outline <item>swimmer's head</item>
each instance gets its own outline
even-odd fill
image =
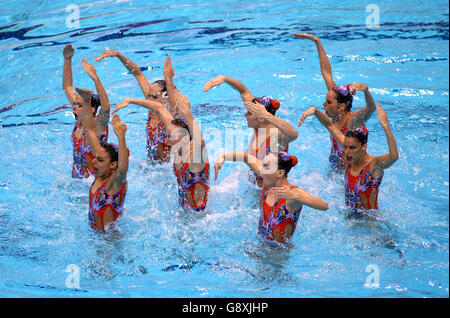
[[[176,118],[171,121],[171,125],[176,126],[176,128],[172,130],[170,135],[167,137],[166,142],[170,145],[172,146],[176,144],[185,138],[189,138],[189,142],[191,139],[190,131],[188,126],[183,120],[179,118]]]
[[[101,177],[105,178],[110,176],[118,167],[118,145],[107,143],[102,145],[92,162],[94,169],[94,173],[96,177]]]
[[[279,152],[278,154],[274,153],[269,153],[264,159],[262,163],[261,176],[263,180],[263,187],[271,187],[276,185],[279,180],[286,178],[292,167],[296,166],[298,162],[297,158],[285,152]]]
[[[274,99],[270,99],[269,97],[264,96],[262,97],[258,97],[253,99],[252,102],[254,103],[258,103],[263,105],[267,111],[273,115],[275,115],[276,111],[279,109],[280,105],[279,101]],[[248,127],[251,128],[257,129],[266,127],[266,126],[268,122],[264,119],[259,118],[255,116],[251,112],[247,110],[246,114],[245,115],[247,122]]]
[[[270,97],[264,96],[262,97],[258,97],[253,99],[252,102],[255,103],[257,103],[256,102],[261,104],[265,107],[267,111],[273,115],[275,115],[276,111],[280,108],[280,103],[278,100],[269,98]]]
[[[344,156],[347,162],[358,162],[365,153],[367,148],[368,135],[369,133],[367,127],[360,127],[352,130],[348,130],[345,134],[344,145]]]
[[[99,96],[93,92],[89,90],[86,90],[86,94],[90,95],[90,96],[88,101],[84,101],[82,97],[78,94],[77,94],[73,105],[72,106],[75,119],[78,119],[78,113],[79,109],[78,108],[84,105],[89,105],[92,109],[92,110],[94,117],[96,116],[99,106],[101,106]]]
[[[353,95],[355,94],[355,90],[349,85],[338,85],[340,86],[335,86],[330,90],[328,91],[325,102],[323,103],[326,113],[330,118],[336,118],[339,114],[347,112],[347,111],[351,111],[353,99]]]
[[[148,94],[148,98],[152,101],[164,103],[167,98],[167,86],[165,80],[157,80],[152,83],[149,90]]]

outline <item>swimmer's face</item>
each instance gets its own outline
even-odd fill
[[[165,100],[165,98],[163,98],[163,87],[160,85],[156,83],[153,83],[150,87],[148,98],[152,101],[163,103]]]
[[[337,98],[336,99],[336,94],[333,90],[329,90],[326,96],[326,100],[323,104],[325,111],[326,115],[331,118],[336,118],[340,113],[343,109],[343,106],[345,109],[345,104],[339,104]]]
[[[77,94],[73,105],[72,106],[73,112],[76,120],[78,120],[78,114],[80,111],[80,107],[87,106],[89,107],[90,106],[90,102],[85,102],[80,95]],[[95,115],[96,111],[95,107],[91,107],[94,117]]]
[[[101,147],[92,162],[93,167],[95,176],[104,178],[109,177],[114,171],[116,167],[117,169],[117,161],[112,162],[110,156],[106,150],[102,147]]]
[[[258,118],[251,113],[252,112],[247,111],[245,114],[246,120],[247,120],[247,124],[249,128],[259,128],[264,127],[264,121]]]
[[[271,187],[275,185],[279,179],[283,177],[284,175],[284,171],[282,170],[278,170],[278,157],[270,153],[263,159],[262,163],[262,167],[260,173],[261,178],[262,176],[263,182],[263,186],[266,187]]]
[[[357,138],[353,137],[345,137],[344,142],[344,157],[347,162],[350,163],[358,162],[364,154],[366,151],[367,147],[367,143],[363,145],[361,143]]]
[[[175,146],[174,145],[179,143],[180,142],[189,142],[189,132],[185,129],[181,127],[178,127],[178,128],[171,130],[171,132],[167,137],[165,142],[171,146]]]

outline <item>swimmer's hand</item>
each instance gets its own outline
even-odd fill
[[[258,118],[263,119],[269,119],[267,118],[271,115],[270,114],[262,104],[258,103],[251,102],[249,101],[245,101],[244,104],[248,111],[252,114]]]
[[[123,122],[121,120],[118,114],[114,114],[114,115],[111,122],[115,133],[118,137],[124,137],[127,130],[126,124]]]
[[[219,76],[214,78],[207,82],[204,87],[204,92],[208,92],[211,88],[221,85],[225,80],[225,76],[221,75]]]
[[[315,36],[310,34],[304,33],[306,34],[296,33],[293,35],[297,38],[302,39],[307,39],[313,41],[317,41],[319,40],[318,37]]]
[[[71,44],[68,44],[64,47],[63,52],[63,56],[66,58],[71,58],[74,54],[74,49]]]
[[[180,91],[176,90],[175,93],[174,100],[175,98],[175,105],[182,115],[186,115],[190,110],[190,102],[188,98],[186,96],[182,95]]]
[[[350,84],[350,89],[352,88],[359,91],[364,91],[368,90],[368,86],[365,84],[357,82],[354,82],[351,86]]]
[[[92,64],[88,63],[83,57],[82,61],[82,65],[87,74],[93,79],[97,78],[98,77],[96,71],[95,67]]]
[[[129,107],[130,102],[128,98],[125,98],[124,100],[117,104],[115,108],[112,113],[114,114],[119,110],[127,107],[128,105]]]
[[[170,56],[168,56],[165,61],[164,66],[163,74],[165,79],[171,81],[173,78],[175,74],[175,72],[172,65],[171,61]]]
[[[267,191],[268,195],[269,193],[275,195],[277,198],[282,199],[288,199],[292,200],[297,198],[298,192],[297,194],[296,188],[292,188],[288,186],[285,186],[281,187],[274,187]]]
[[[100,56],[95,59],[98,62],[102,60],[103,58],[110,57],[116,57],[120,55],[121,54],[117,51],[113,50],[105,50]]]
[[[311,107],[309,108],[303,113],[301,118],[298,124],[298,127],[300,127],[306,118],[314,114],[316,110],[316,107]]]
[[[377,113],[379,121],[382,127],[387,127],[388,125],[388,117],[386,111],[383,110],[380,104],[378,104],[377,107]]]
[[[220,155],[217,160],[214,166],[215,174],[215,182],[217,179],[219,170],[221,169],[223,164],[225,160],[225,156],[224,155]]]

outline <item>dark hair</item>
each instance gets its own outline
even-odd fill
[[[116,145],[110,143],[106,143],[102,145],[102,146],[109,155],[111,163],[112,162],[118,161],[118,150]]]
[[[345,136],[347,137],[351,137],[355,138],[363,145],[367,143],[368,139],[368,131],[366,127],[360,127],[355,129],[346,131]]]
[[[184,129],[188,132],[189,136],[191,136],[191,133],[188,126],[183,120],[179,118],[176,118],[172,120],[171,123],[172,124],[176,126],[180,127]]]
[[[285,152],[279,152],[278,155],[278,170],[284,170],[285,172],[285,176],[287,176],[291,169],[293,167],[298,163],[298,159],[294,156],[290,155]]]
[[[162,92],[167,92],[167,85],[165,80],[157,80],[153,82],[153,84],[157,84],[162,87]]]
[[[99,96],[91,91],[91,107],[94,107],[95,109],[95,113],[97,113],[99,106],[101,106],[100,100]]]
[[[346,110],[349,111],[351,110],[352,106],[353,99],[353,95],[350,93],[349,93],[345,95],[340,92],[339,91],[338,86],[336,86],[331,89],[336,93],[336,98],[339,104],[343,103],[346,104]]]

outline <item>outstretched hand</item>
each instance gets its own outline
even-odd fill
[[[214,166],[215,174],[215,182],[217,179],[219,171],[222,167],[223,163],[225,162],[225,158],[224,155],[220,155],[217,159],[217,160]]]
[[[82,65],[87,74],[92,78],[93,78],[97,77],[97,75],[95,67],[92,64],[88,63],[83,57],[82,61]]]
[[[305,34],[298,33],[296,33],[293,35],[297,38],[302,39],[307,39],[312,41],[316,41],[319,39],[315,36],[310,34],[304,33]]]
[[[384,127],[388,126],[388,117],[386,111],[383,110],[380,104],[378,104],[377,107],[377,114],[380,124]]]
[[[311,107],[309,108],[303,113],[301,118],[298,124],[298,127],[300,127],[306,118],[314,114],[316,109],[316,107]]]
[[[114,114],[114,115],[111,122],[116,136],[120,137],[124,137],[127,130],[126,124],[123,122],[121,120],[118,114]]]
[[[68,44],[64,47],[63,52],[63,56],[66,58],[71,58],[74,54],[74,49],[71,44]]]
[[[208,92],[211,88],[221,85],[225,80],[225,76],[221,75],[219,76],[214,78],[207,82],[204,87],[204,92]]]
[[[124,100],[117,104],[115,108],[112,113],[114,114],[119,110],[125,108],[130,105],[128,98],[125,98]]]
[[[170,56],[168,56],[165,61],[164,66],[163,74],[165,79],[171,81],[173,78],[175,74],[175,72],[172,65]]]
[[[352,88],[359,91],[364,91],[368,89],[368,86],[365,84],[357,82],[354,82],[351,86],[350,84],[350,88]]]
[[[96,58],[97,63],[98,62],[102,60],[103,58],[110,57],[114,57],[119,55],[119,52],[114,50],[105,50],[100,56]]]

